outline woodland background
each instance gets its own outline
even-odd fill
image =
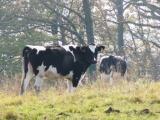
[[[3,76],[11,77],[17,74],[21,73],[21,55],[23,47],[27,44],[39,45],[43,45],[47,42],[48,43],[54,43],[59,40],[66,44],[72,43],[81,44],[95,43],[96,44],[102,44],[106,46],[105,54],[110,55],[108,54],[124,55],[127,59],[129,68],[132,72],[132,79],[135,80],[140,77],[147,77],[156,80],[160,80],[160,2],[157,0],[0,0],[0,71],[1,81],[3,81]],[[96,68],[93,65],[92,69]]]

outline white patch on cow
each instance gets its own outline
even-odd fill
[[[74,61],[76,61],[73,51],[72,51],[68,48],[71,46],[74,48],[78,47],[76,46],[78,45],[66,45],[62,46],[66,51],[71,53],[73,55],[74,59]]]
[[[76,45],[71,44],[67,45],[63,45],[61,41],[58,41],[59,46],[60,46],[66,50],[67,51],[68,51],[72,53],[72,52],[69,48],[71,45],[74,49],[75,48],[78,46]]]
[[[99,61],[99,63],[101,63],[103,59],[110,57],[106,55],[106,56],[101,57]]]
[[[37,92],[40,91],[43,81],[43,79],[45,71],[46,66],[44,66],[43,61],[41,65],[37,67],[38,72],[39,71],[37,76],[36,74],[36,80],[34,85],[35,89]]]
[[[42,66],[37,67],[37,71],[38,69],[40,74],[44,74],[44,73],[46,66],[44,66],[43,61],[41,65]]]
[[[116,58],[123,59],[123,57],[121,56],[113,56]]]
[[[70,51],[69,46],[67,45],[63,45],[65,46],[61,46],[67,51],[71,52],[73,51]]]
[[[66,50],[66,51],[71,53],[73,55],[74,59],[74,61],[76,61],[73,51],[72,52],[69,48],[71,45],[74,49],[75,48],[78,46],[76,45],[71,44],[67,45],[63,45],[61,41],[58,41],[59,46],[60,46]]]
[[[89,45],[89,49],[94,53],[95,53],[96,46],[94,45]]]
[[[56,79],[61,77],[61,75],[57,73],[57,69],[54,67],[50,65],[48,69],[45,73],[45,77],[53,79]]]
[[[69,74],[68,74],[64,76],[58,73],[57,74],[57,69],[55,67],[51,66],[49,66],[49,68],[45,73],[45,77],[55,79],[60,79],[58,78],[65,79],[72,79],[73,75],[73,71],[70,71]]]
[[[59,46],[63,46],[63,45],[62,41],[58,41]]]
[[[37,55],[39,52],[40,51],[45,51],[47,49],[43,46],[38,46],[28,45],[26,46],[32,49],[36,49],[37,51]]]
[[[65,45],[63,46],[62,46],[65,50],[70,52],[73,53],[69,48],[71,46],[74,48],[78,47],[76,46],[78,45]]]
[[[66,76],[65,77],[69,79],[72,79],[73,75],[73,71],[69,71],[71,72]]]
[[[56,67],[50,66],[48,70],[49,72],[50,70],[53,74],[57,74],[57,69],[55,68]]]
[[[123,56],[114,56],[115,58],[120,59],[126,61],[125,57]]]

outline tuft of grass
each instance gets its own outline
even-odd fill
[[[143,103],[143,100],[141,98],[137,97],[134,97],[130,99],[129,102],[137,103],[138,104]]]
[[[5,116],[5,119],[8,120],[17,120],[18,118],[18,116],[12,111],[13,112],[9,111],[11,112],[7,112]]]

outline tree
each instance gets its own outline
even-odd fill
[[[125,0],[115,0],[114,2],[116,6],[117,12],[116,14],[117,18],[118,25],[117,26],[117,39],[118,51],[119,55],[124,55],[124,48],[123,50],[124,46],[124,41],[123,37],[124,31],[124,21],[123,12],[124,14],[123,5],[123,1]]]
[[[91,5],[89,0],[83,0],[83,8],[85,19],[85,25],[87,37],[87,43],[90,44],[94,44],[94,38],[93,27],[93,23],[92,19],[91,15],[92,17],[91,12]],[[96,65],[91,65],[89,68],[89,74],[90,80],[95,80],[96,78],[96,74],[95,73],[96,69]]]

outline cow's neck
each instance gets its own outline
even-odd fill
[[[75,64],[74,68],[76,68],[75,71],[76,72],[78,72],[82,74],[86,72],[87,68],[91,65],[90,64],[76,61]]]

